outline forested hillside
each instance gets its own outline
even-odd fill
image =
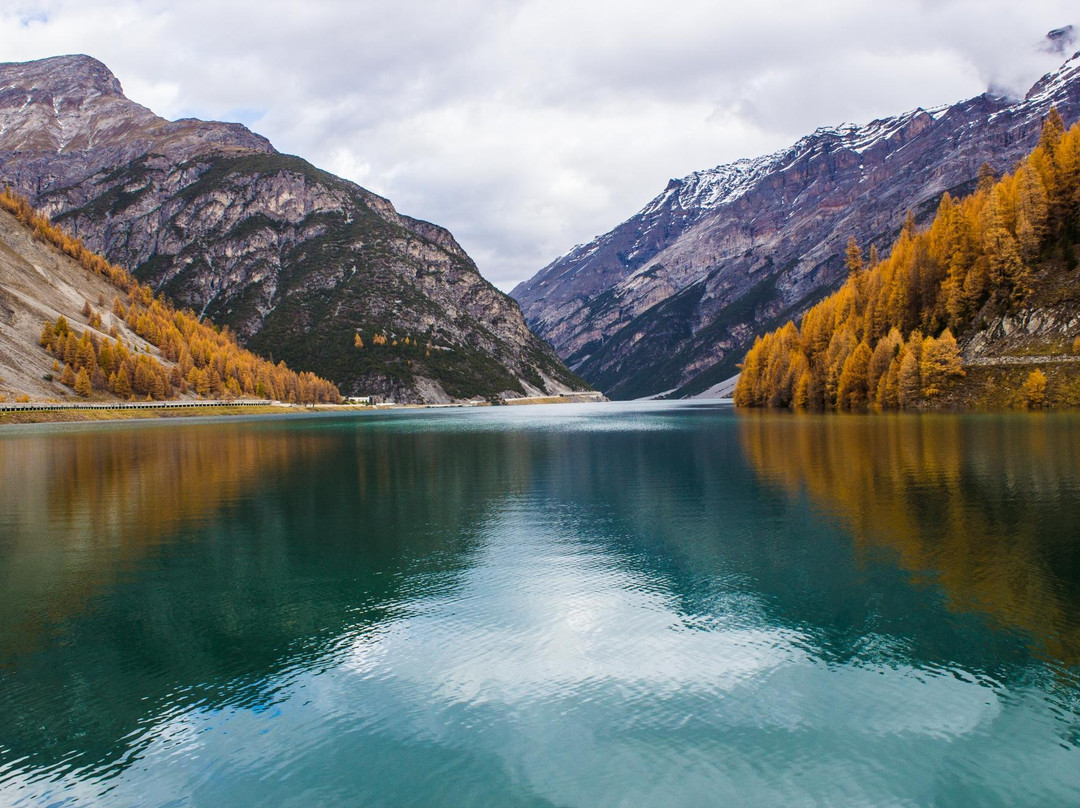
[[[896,239],[910,211],[920,226],[928,225],[945,191],[958,198],[974,190],[980,165],[989,164],[998,173],[1010,170],[1037,145],[1043,120],[1054,107],[1070,125],[1080,118],[1080,57],[1079,53],[1034,84],[1022,100],[990,92],[947,106],[916,110],[866,123],[821,127],[785,149],[675,178],[643,209],[607,233],[571,250],[514,290],[529,323],[574,370],[611,398],[693,397],[730,380],[755,337],[799,317],[845,282],[844,247],[848,237],[884,248]]]
[[[977,191],[960,202],[945,194],[930,228],[919,231],[910,217],[887,258],[879,261],[872,250],[867,262],[853,239],[847,249],[848,278],[840,290],[807,311],[798,327],[792,322],[757,339],[745,358],[735,396],[737,405],[855,410],[990,404],[1041,406],[1045,403],[1080,404],[1074,355],[1080,352],[1080,293],[1077,282],[1076,242],[1080,236],[1080,127],[1066,132],[1061,118],[1054,109],[1045,120],[1037,148],[997,182],[991,171],[981,171]]]
[[[81,54],[0,65],[0,172],[7,183],[94,250],[177,303],[228,328],[242,346],[333,380],[348,395],[379,395],[400,402],[445,402],[483,397],[553,394],[588,389],[527,326],[516,302],[487,282],[454,237],[442,227],[400,214],[388,200],[296,157],[277,152],[269,141],[240,125],[190,119],[168,121],[127,98],[116,76],[101,62]]]
[[[90,294],[90,285],[83,285],[81,307],[72,311],[71,291],[44,302],[58,315],[35,323],[40,332],[36,347],[16,321],[34,317],[39,298],[47,298],[50,273],[42,261],[27,260],[16,247],[5,243],[5,256],[33,273],[29,283],[23,283],[14,268],[5,274],[0,291],[12,304],[1,356],[0,377],[10,377],[36,363],[30,353],[40,350],[52,355],[52,372],[38,376],[33,387],[12,381],[0,395],[24,396],[64,395],[70,390],[82,397],[168,399],[186,395],[213,398],[265,397],[296,403],[324,403],[341,401],[335,385],[310,373],[295,373],[283,363],[274,364],[240,347],[230,332],[203,321],[191,311],[181,311],[120,268],[92,251],[31,207],[27,200],[6,189],[0,196],[0,209],[12,215],[31,234],[34,242],[59,252],[57,268],[64,262],[73,263],[87,279],[98,278],[96,295]]]

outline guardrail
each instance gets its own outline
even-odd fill
[[[231,399],[222,400],[168,401],[103,403],[81,402],[0,402],[0,412],[21,411],[36,411],[84,410],[103,409],[109,410],[128,409],[166,409],[235,406],[277,406],[279,402],[263,399]]]

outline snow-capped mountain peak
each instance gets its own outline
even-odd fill
[[[988,93],[945,107],[921,108],[862,124],[846,123],[821,127],[786,148],[757,157],[740,159],[674,179],[639,212],[605,234],[559,258],[513,291],[530,323],[581,375],[615,397],[633,397],[676,388],[685,394],[731,375],[749,340],[777,318],[797,317],[812,301],[843,279],[843,244],[853,235],[862,246],[889,244],[909,211],[929,216],[942,193],[966,194],[983,162],[1005,172],[1037,143],[1044,117],[1055,105],[1068,125],[1080,118],[1080,53],[1037,82],[1020,102]]]

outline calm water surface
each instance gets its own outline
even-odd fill
[[[0,430],[0,806],[589,806],[826,805],[951,806],[1080,805],[1080,418],[1071,416],[739,417],[723,406],[650,404],[551,406],[330,417]]]

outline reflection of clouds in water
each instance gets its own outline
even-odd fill
[[[255,709],[194,707],[157,717],[131,745],[144,747],[137,762],[108,782],[13,780],[0,785],[0,801],[48,802],[47,795],[89,805],[104,786],[115,804],[279,804],[278,781],[288,776],[290,793],[313,799],[414,803],[435,802],[504,804],[539,797],[561,805],[814,804],[826,799],[851,804],[891,803],[939,789],[948,755],[958,776],[1009,778],[1041,766],[1060,771],[1070,752],[1041,743],[1048,733],[1025,693],[1007,695],[961,671],[916,669],[898,660],[831,666],[814,654],[813,637],[772,623],[752,592],[710,600],[710,615],[685,615],[657,580],[619,565],[619,560],[537,521],[518,506],[485,523],[486,544],[450,594],[434,580],[418,580],[412,592],[434,593],[398,603],[389,622],[359,628],[326,657],[268,683],[278,700]],[[486,766],[492,771],[491,792],[475,795],[460,781]],[[1025,761],[1013,758],[1025,736],[1033,738]],[[889,640],[881,637],[877,658],[888,654]]]
[[[576,698],[578,691],[616,687],[629,699],[648,694],[660,699],[688,688],[712,692],[733,687],[740,681],[792,661],[794,643],[787,630],[758,625],[706,632],[689,630],[669,598],[654,581],[613,565],[610,556],[557,538],[513,512],[505,514],[487,532],[491,539],[462,582],[463,592],[423,603],[420,612],[379,640],[389,657],[409,661],[397,673],[417,681],[428,681],[433,669],[440,672],[439,698],[470,703],[491,701],[509,705],[545,699]],[[424,636],[425,656],[411,653],[415,636]]]
[[[716,410],[716,405],[685,406],[681,414],[673,413],[667,402],[619,402],[617,406],[609,404],[561,404],[517,406],[513,405],[488,408],[454,408],[386,413],[370,416],[366,422],[357,421],[357,428],[371,428],[377,425],[380,430],[410,432],[414,431],[463,432],[494,432],[521,431],[550,434],[567,433],[654,432],[686,428],[686,415],[693,409]],[[733,409],[721,406],[722,411],[733,418]]]

